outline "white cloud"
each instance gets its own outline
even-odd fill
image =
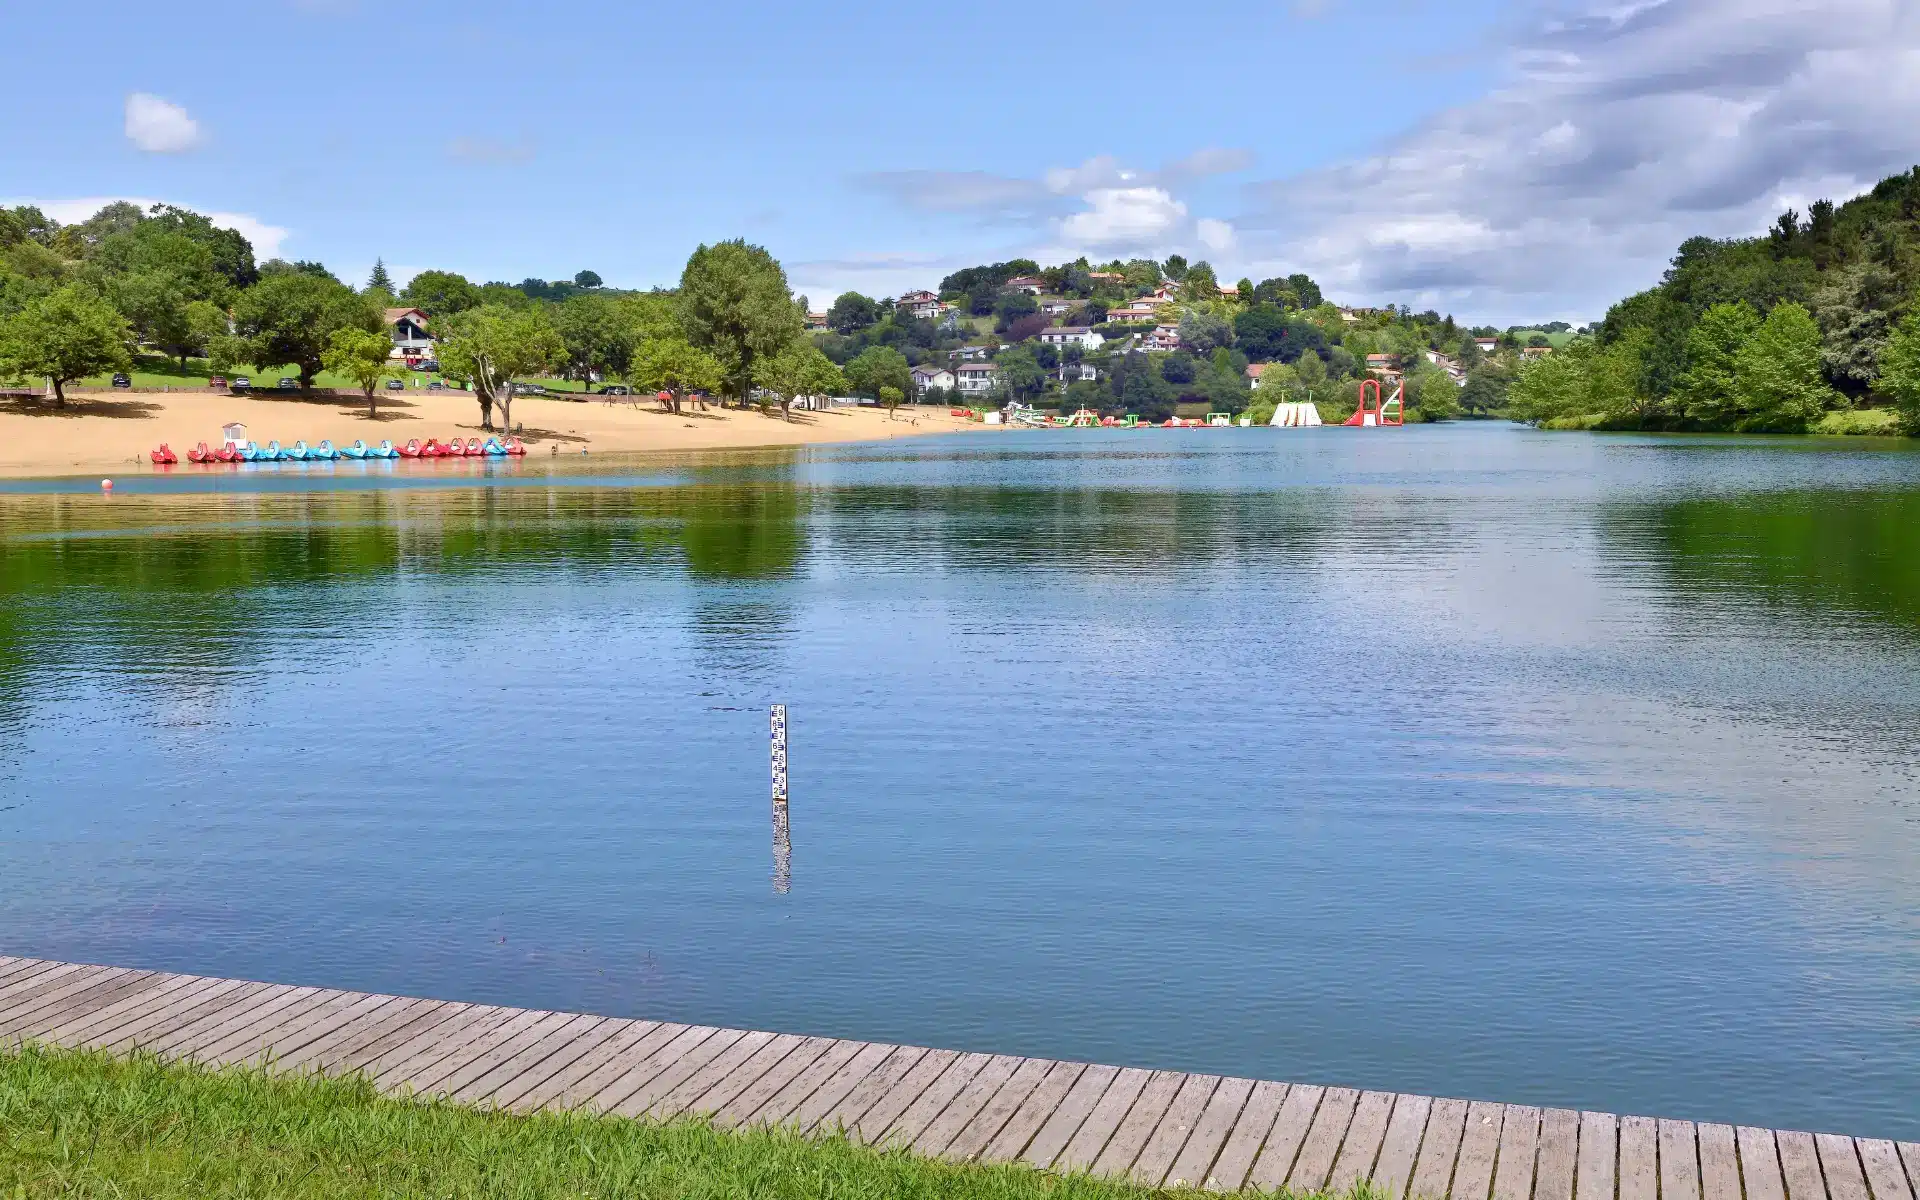
[[[280,255],[283,240],[291,233],[287,228],[269,224],[249,214],[202,211],[190,205],[179,205],[203,213],[215,227],[237,230],[252,244],[256,260],[263,261]],[[34,204],[48,216],[64,225],[83,222],[109,204],[127,201],[147,211],[160,201],[142,197],[109,196],[58,200],[9,200],[7,204]]]
[[[183,153],[197,148],[203,142],[199,126],[183,107],[149,93],[130,93],[125,101],[125,135],[138,149],[152,153]]]
[[[1093,249],[1120,249],[1157,246],[1184,223],[1188,208],[1161,187],[1107,187],[1092,189],[1083,196],[1088,208],[1060,221],[1059,233],[1070,242]]]
[[[1612,301],[1653,283],[1680,242],[1693,235],[1730,236],[1757,233],[1782,209],[1821,196],[1844,197],[1920,159],[1920,7],[1907,0],[1657,0],[1628,4],[1587,0],[1518,32],[1508,49],[1509,71],[1499,91],[1439,116],[1372,155],[1251,188],[1252,205],[1235,221],[1244,253],[1278,271],[1306,270],[1342,298],[1450,308],[1474,319],[1597,318]]]
[[[1196,235],[1202,244],[1215,253],[1225,253],[1233,248],[1235,241],[1235,232],[1232,224],[1226,221],[1212,218],[1202,218],[1196,222],[1195,229]]]

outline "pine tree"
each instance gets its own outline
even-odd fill
[[[370,292],[381,292],[391,295],[395,292],[393,281],[384,264],[383,259],[377,258],[367,285],[366,290]]]

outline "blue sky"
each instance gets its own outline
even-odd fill
[[[671,284],[695,243],[740,235],[769,247],[818,306],[843,288],[883,295],[932,284],[954,267],[1011,256],[1206,256],[1230,279],[1306,269],[1344,302],[1430,304],[1478,321],[1597,317],[1611,299],[1651,282],[1683,236],[1756,232],[1785,204],[1847,193],[1920,159],[1919,43],[1912,0],[1615,0],[1609,3],[1390,0],[1138,1],[1072,8],[986,0],[966,6],[709,4],[632,6],[585,0],[543,4],[284,0],[157,5],[88,4],[81,70],[73,11],[52,5],[8,11],[11,119],[0,127],[0,198],[37,201],[65,219],[106,197],[164,200],[220,215],[283,256],[319,259],[357,282],[379,254],[400,274],[433,266],[488,280],[567,276],[588,266],[619,285]]]

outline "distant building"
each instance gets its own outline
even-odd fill
[[[991,392],[998,378],[998,366],[989,362],[968,362],[961,365],[955,373],[959,392],[965,395],[978,395]]]
[[[1008,280],[1003,286],[1008,290],[1022,291],[1035,296],[1041,295],[1045,290],[1045,282],[1037,277],[1027,276],[1018,276]]]
[[[1057,378],[1062,382],[1085,381],[1090,382],[1098,380],[1098,371],[1093,365],[1083,362],[1079,364],[1060,364],[1055,373]]]
[[[809,332],[825,332],[829,330],[828,317],[827,312],[808,312],[805,317],[804,327]]]
[[[924,291],[915,291],[899,297],[896,301],[896,307],[919,319],[936,319],[946,310],[935,293]]]
[[[1260,385],[1261,375],[1270,364],[1262,363],[1250,363],[1245,369],[1245,374],[1249,382],[1250,389],[1257,390]]]
[[[1072,310],[1076,302],[1064,299],[1044,300],[1040,305],[1040,311],[1050,316],[1057,316]]]
[[[958,380],[953,372],[939,367],[921,365],[912,368],[911,373],[916,394],[923,396],[930,390],[953,391]]]
[[[1146,350],[1159,350],[1168,351],[1177,350],[1181,344],[1177,325],[1163,324],[1158,326],[1146,336],[1142,343],[1142,348]]]
[[[432,357],[434,339],[427,331],[427,315],[417,308],[387,308],[384,315],[393,343],[390,357],[397,358]]]
[[[1553,353],[1553,346],[1528,346],[1521,349],[1523,359],[1537,359]]]
[[[1094,271],[1089,273],[1091,279],[1097,282],[1125,283],[1125,274],[1117,272]]]
[[[984,360],[988,353],[988,347],[980,344],[969,344],[950,352],[950,358],[963,362],[968,362]]]
[[[1402,373],[1395,364],[1396,356],[1383,353],[1367,354],[1365,365],[1367,371],[1380,376],[1384,380],[1391,381],[1398,380]]]
[[[1124,307],[1108,310],[1107,320],[1111,322],[1136,323],[1155,320],[1158,314],[1159,304],[1143,300],[1137,300]]]
[[[1043,329],[1037,337],[1044,344],[1062,347],[1071,344],[1078,344],[1089,350],[1098,350],[1104,343],[1105,339],[1102,333],[1093,328],[1084,326],[1064,326]]]
[[[1477,336],[1472,340],[1483,354],[1493,354],[1499,348],[1499,338],[1494,336],[1482,337]]]

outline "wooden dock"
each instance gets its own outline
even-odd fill
[[[1088,1171],[1166,1187],[1342,1189],[1366,1179],[1397,1200],[1915,1200],[1920,1187],[1920,1143],[1503,1104],[523,1009],[0,956],[0,1043],[32,1042],[123,1051],[135,1048],[208,1064],[262,1063],[286,1072],[364,1072],[382,1089],[523,1112],[577,1108],[649,1119],[708,1113],[719,1126],[780,1125],[806,1132],[844,1130],[860,1141],[956,1160],[1018,1161],[1061,1172]]]

